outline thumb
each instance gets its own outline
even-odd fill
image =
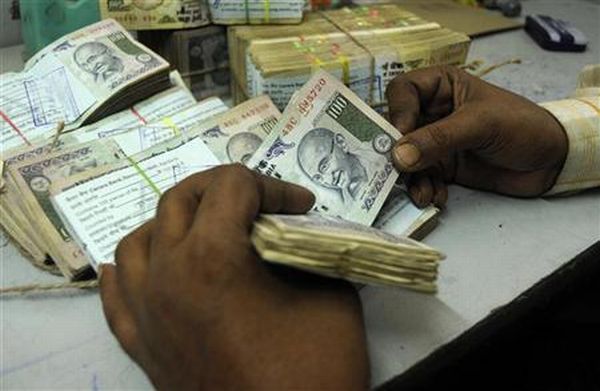
[[[422,170],[435,164],[439,161],[447,160],[454,154],[460,151],[479,148],[483,146],[491,134],[491,127],[485,125],[469,110],[457,111],[442,119],[415,130],[399,139],[393,151],[393,157],[397,167],[401,170],[411,172]]]

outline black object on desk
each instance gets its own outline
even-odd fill
[[[530,36],[544,49],[556,51],[569,51],[578,52],[585,51],[587,46],[588,41],[585,35],[578,29],[567,22],[544,15],[528,15],[526,19],[525,29]]]

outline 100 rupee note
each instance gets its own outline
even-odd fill
[[[367,225],[373,222],[398,177],[390,154],[392,147],[401,134],[338,80],[324,71],[317,71],[295,96],[286,109],[277,125],[249,162],[248,166],[261,173],[301,185],[311,190],[316,196],[315,210],[320,212]]]

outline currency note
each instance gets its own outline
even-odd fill
[[[316,211],[366,225],[371,225],[398,177],[390,153],[394,143],[401,135],[394,127],[377,114],[337,79],[321,70],[315,73],[289,104],[277,125],[247,164],[258,172],[302,185],[313,191],[317,200],[314,207]]]
[[[105,99],[119,89],[138,80],[159,69],[168,69],[168,63],[150,50],[138,43],[115,20],[107,19],[82,29],[79,35],[72,37],[68,35],[59,43],[54,46],[53,53],[68,69],[93,90],[94,95],[101,99]]]
[[[204,0],[99,0],[100,10],[102,18],[113,18],[125,26],[125,28],[132,30],[137,30],[180,29],[184,29],[206,25],[210,23],[207,6]]]
[[[192,131],[194,135],[198,135],[215,155],[223,164],[238,162],[246,164],[275,126],[281,115],[268,96],[261,96],[245,102],[210,120],[204,122]]]
[[[46,255],[46,242],[41,236],[41,232],[33,226],[22,205],[22,198],[18,193],[17,187],[12,177],[9,173],[9,168],[13,166],[17,166],[27,161],[34,161],[47,154],[64,146],[62,139],[54,146],[50,143],[44,140],[36,140],[35,146],[26,146],[12,149],[9,153],[5,153],[0,156],[3,161],[5,169],[2,178],[4,185],[2,191],[0,191],[0,215],[3,217],[0,220],[0,225],[16,239],[19,238],[19,243],[31,256],[37,262],[43,262]]]
[[[84,254],[78,245],[73,241],[62,220],[57,213],[50,200],[50,187],[54,181],[61,180],[116,161],[123,158],[119,148],[110,139],[99,142],[86,143],[75,147],[44,155],[40,158],[33,161],[25,161],[8,169],[19,191],[19,195],[30,219],[35,222],[42,235],[46,240],[50,254],[59,267],[62,273],[71,278],[86,267],[88,263]]]

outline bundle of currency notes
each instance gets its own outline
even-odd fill
[[[197,103],[188,90],[181,86],[175,86],[170,89],[95,123],[65,134],[56,142],[51,139],[40,139],[37,145],[17,147],[2,154],[4,169],[4,187],[0,197],[1,224],[7,234],[18,243],[25,254],[37,265],[43,265],[49,256],[64,275],[70,278],[80,278],[86,275],[89,263],[81,248],[76,244],[50,202],[50,187],[55,182],[112,163],[120,161],[149,148],[156,144],[180,135],[200,122],[227,109],[219,99],[211,99]]]
[[[168,61],[173,69],[177,69],[188,87],[197,99],[203,99],[210,96],[228,97],[230,89],[230,74],[227,47],[226,28],[222,26],[208,26],[192,29],[169,31],[140,31],[137,38],[144,44],[157,52]]]
[[[301,22],[305,5],[305,0],[208,0],[208,3],[212,22],[216,24],[234,25],[235,24],[296,24]]]
[[[180,29],[198,27],[210,24],[207,5],[205,0],[98,0],[102,18],[113,18],[130,30]]]
[[[340,276],[356,283],[397,285],[420,291],[432,293],[436,291],[435,281],[437,276],[438,263],[445,256],[436,250],[406,237],[390,234],[374,228],[337,218],[312,213],[307,215],[264,215],[255,223],[252,235],[252,241],[261,258],[270,262],[293,267],[323,275],[336,277]]]
[[[57,40],[39,52],[26,63],[23,72],[0,74],[0,153],[23,144],[32,144],[34,139],[56,131],[58,124],[63,123],[67,131],[95,121],[130,106],[134,103],[169,88],[169,64],[157,54],[134,40],[124,28],[113,20],[108,19],[80,29]]]
[[[374,107],[385,106],[385,87],[396,75],[413,69],[441,64],[457,65],[465,62],[470,42],[468,37],[426,21],[394,5],[375,5],[370,7],[348,8],[325,11],[307,16],[302,24],[285,28],[254,26],[236,26],[229,29],[230,64],[235,80],[232,93],[237,103],[246,97],[268,94],[280,109],[285,108],[292,94],[305,83],[316,69],[324,69],[338,77],[360,97]]]

